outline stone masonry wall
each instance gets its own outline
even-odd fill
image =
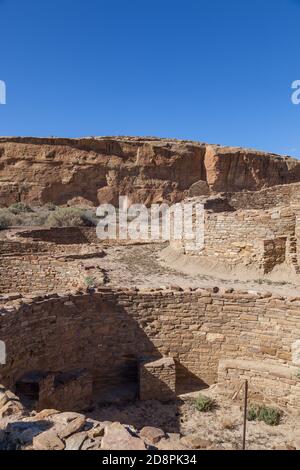
[[[22,241],[3,239],[0,242],[0,293],[19,292],[23,293],[42,292],[53,292],[61,289],[62,285],[67,289],[74,290],[80,283],[84,285],[84,278],[88,275],[80,265],[80,259],[103,257],[103,252],[99,245],[89,244],[61,244],[57,244],[53,242],[46,242]]]
[[[233,393],[237,391],[243,381],[247,380],[249,385],[248,396],[253,403],[258,403],[263,402],[269,405],[279,405],[283,411],[295,411],[299,410],[300,387],[299,368],[290,366],[288,368],[279,364],[270,364],[263,361],[259,362],[238,359],[240,360],[225,359],[220,361],[219,365],[218,382],[218,389],[219,393],[232,397]],[[240,392],[240,398],[244,395]]]
[[[139,372],[139,399],[143,401],[152,400],[158,400],[164,402],[172,401],[176,395],[176,365],[174,359],[167,357],[169,358],[164,358],[154,361],[141,361]]]
[[[217,293],[207,290],[123,290],[112,292],[107,288],[93,294],[75,295],[49,295],[44,298],[11,300],[3,297],[0,320],[0,339],[6,342],[7,354],[7,364],[1,368],[1,380],[5,386],[13,388],[19,377],[30,370],[65,371],[80,367],[90,371],[94,384],[94,392],[99,396],[105,388],[114,384],[119,385],[127,380],[128,357],[172,357],[181,370],[180,381],[211,384],[217,382],[219,361],[225,359],[250,360],[267,368],[278,364],[287,371],[300,367],[299,355],[295,354],[295,345],[299,344],[300,332],[300,298],[285,298],[264,294],[247,293],[226,291]],[[295,403],[295,393],[300,393],[300,380],[295,389],[286,395],[286,403]],[[299,406],[299,398],[295,406]]]
[[[60,244],[43,242],[27,241],[23,241],[0,239],[0,256],[3,257],[18,255],[46,254],[50,257],[53,256],[80,255],[101,253],[101,246],[94,244],[81,244],[77,245],[71,244]]]
[[[67,261],[64,259],[57,259],[46,256],[29,256],[25,257],[19,256],[1,259],[0,288],[0,293],[20,292],[24,294],[29,294],[35,292],[43,293],[48,292],[53,292],[59,290],[64,286],[66,290],[73,290],[79,285],[79,281],[82,280],[82,286],[84,283],[84,277],[85,273],[80,268],[77,261]]]
[[[209,211],[205,213],[204,238],[204,249],[187,250],[189,241],[184,240],[171,242],[171,246],[182,251],[187,254],[210,259],[233,266],[237,265],[252,266],[264,272],[270,272],[269,268],[285,261],[294,267],[292,260],[294,255],[292,248],[297,248],[291,243],[295,241],[296,221],[296,215],[293,209],[288,207],[278,207],[267,211],[255,210],[241,210],[234,212],[228,212],[214,213]],[[270,243],[274,243],[278,249],[270,250]]]
[[[298,204],[300,201],[300,183],[293,183],[284,185],[274,186],[269,188],[265,188],[258,191],[244,191],[232,193],[226,193],[223,195],[231,206],[236,210],[243,209],[260,209],[265,210],[270,209],[276,206],[286,206],[292,204]]]

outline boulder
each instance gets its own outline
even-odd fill
[[[189,197],[206,196],[210,194],[210,190],[208,185],[206,181],[201,180],[199,181],[198,181],[192,185],[191,186],[189,190]]]
[[[9,399],[5,391],[6,390],[0,389],[0,410],[3,406],[7,405],[6,404],[9,400]]]
[[[92,439],[94,439],[98,437],[103,437],[104,435],[105,429],[105,425],[104,423],[100,423],[96,425],[93,428],[88,431],[88,436]]]
[[[195,450],[206,449],[210,448],[213,444],[212,442],[202,437],[195,434],[193,434],[182,437],[180,442],[185,446],[191,449]]]
[[[161,439],[165,437],[165,433],[161,429],[149,426],[146,426],[141,430],[139,434],[142,439],[147,443],[151,445],[154,445],[158,443]]]
[[[36,450],[64,450],[65,446],[64,442],[62,441],[55,431],[51,430],[49,430],[38,435],[33,438],[33,449]]]
[[[102,438],[101,449],[106,450],[146,450],[146,446],[144,442],[140,438],[132,436],[124,426],[119,423],[114,423],[106,427],[104,437]]]
[[[100,450],[101,448],[101,444],[102,440],[99,436],[99,438],[95,438],[93,439],[88,437],[83,443],[81,447],[81,450]]]
[[[1,419],[15,415],[24,413],[24,408],[22,404],[18,401],[8,401],[0,410],[0,419]]]
[[[83,444],[88,437],[86,432],[82,432],[74,434],[66,439],[66,443],[65,450],[81,450]]]
[[[163,438],[158,442],[156,446],[158,450],[167,450],[174,451],[181,450],[185,450],[188,448],[181,443],[179,438]]]
[[[52,409],[45,409],[35,414],[31,419],[33,421],[37,421],[46,419],[54,415],[59,414],[59,411]]]
[[[86,421],[85,417],[81,416],[79,416],[66,425],[66,427],[59,432],[60,438],[65,439],[74,434],[77,433],[82,430],[85,425]]]

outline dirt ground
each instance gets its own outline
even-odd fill
[[[143,402],[139,401],[115,405],[98,406],[87,416],[100,421],[117,421],[132,426],[139,431],[145,426],[152,426],[160,428],[169,434],[169,438],[174,448],[181,446],[187,436],[210,442],[213,448],[229,450],[240,450],[242,446],[243,424],[243,403],[218,397],[214,385],[211,389],[205,390],[205,394],[212,397],[216,400],[216,408],[212,411],[205,413],[197,411],[195,407],[195,399],[198,393],[194,393],[180,396],[177,402],[164,404],[154,401]],[[284,413],[279,426],[270,426],[262,422],[255,421],[247,422],[247,432],[246,447],[250,450],[272,450],[295,449],[295,442],[300,440],[300,420],[295,416]]]
[[[282,279],[258,278],[249,272],[249,280],[246,272],[226,273],[214,266],[213,272],[204,266],[201,274],[190,269],[189,264],[183,265],[181,258],[173,258],[166,244],[152,243],[154,244],[135,244],[124,246],[119,245],[103,246],[106,253],[104,258],[85,261],[85,264],[94,264],[99,267],[99,280],[104,275],[107,285],[127,287],[137,286],[142,287],[163,287],[173,285],[177,285],[184,288],[193,287],[216,287],[233,288],[239,290],[251,290],[261,292],[270,292],[282,295],[300,295],[300,287],[295,284],[294,280],[282,270],[280,275]]]

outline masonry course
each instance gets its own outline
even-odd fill
[[[67,297],[41,298],[36,300],[22,299],[11,302],[9,308],[1,307],[1,325],[2,339],[6,341],[8,358],[7,363],[1,370],[2,382],[9,387],[14,387],[17,380],[28,368],[49,370],[72,369],[80,364],[93,375],[94,391],[101,396],[101,392],[113,384],[122,384],[122,369],[126,366],[127,356],[132,355],[138,359],[146,355],[158,358],[168,356],[174,358],[179,368],[184,367],[186,373],[180,377],[179,388],[183,383],[203,382],[209,385],[217,382],[219,360],[224,359],[250,360],[264,363],[265,367],[280,364],[287,370],[300,364],[293,364],[292,349],[300,334],[299,312],[300,298],[283,298],[275,296],[238,292],[214,294],[208,290],[185,291],[161,290],[156,291],[126,290],[112,291],[108,289],[94,294],[71,295]],[[298,407],[294,395],[300,388],[299,379],[295,378],[285,399],[286,404]],[[15,342],[22,328],[22,343]],[[263,373],[260,378],[263,384],[264,377]]]

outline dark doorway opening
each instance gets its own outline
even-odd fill
[[[135,401],[139,395],[139,362],[136,356],[132,355],[125,355],[120,358],[120,360],[113,373],[111,379],[111,385],[108,385],[99,395],[98,404],[117,404]]]
[[[39,400],[40,388],[40,381],[44,378],[44,374],[40,372],[31,372],[26,374],[25,374],[16,382],[15,389],[16,394],[20,399],[23,403],[23,404],[29,408],[33,407],[37,404]]]

